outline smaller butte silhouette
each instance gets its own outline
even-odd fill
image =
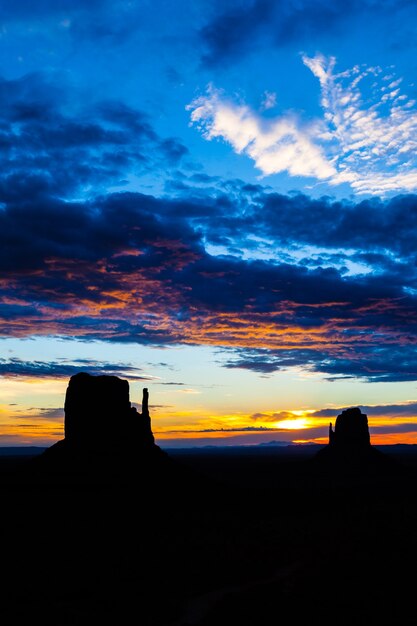
[[[354,474],[359,477],[382,474],[386,470],[390,472],[394,469],[395,463],[384,454],[371,445],[367,415],[361,412],[359,407],[345,409],[337,416],[334,431],[331,422],[329,428],[329,444],[315,455],[315,461],[321,469],[328,470],[335,475],[345,475]]]
[[[92,471],[97,475],[134,475],[137,469],[146,465],[165,464],[169,457],[154,443],[148,404],[148,388],[143,389],[142,410],[141,414],[131,404],[129,394],[129,382],[115,376],[103,375],[95,376],[82,372],[71,377],[67,388],[64,407],[65,413],[65,438],[47,449],[37,460],[37,467],[42,471],[86,474]]]
[[[345,410],[337,417],[334,432],[331,422],[329,428],[329,445],[336,449],[342,448],[349,449],[363,449],[367,450],[370,446],[370,437],[367,418],[367,415],[362,413],[359,408],[350,408]]]

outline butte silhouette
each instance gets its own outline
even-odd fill
[[[374,477],[385,475],[398,468],[393,460],[371,445],[367,415],[361,412],[360,408],[356,407],[347,409],[337,416],[334,431],[331,422],[329,426],[329,444],[317,453],[314,460],[318,468],[329,472],[336,478],[354,476],[361,478]]]
[[[365,453],[369,452],[370,446],[370,437],[367,418],[367,415],[362,413],[359,408],[350,408],[343,411],[336,419],[335,428],[333,432],[332,423],[329,426],[329,445],[334,450],[347,450],[352,452],[365,451]]]
[[[114,376],[105,375],[95,376],[81,372],[71,377],[67,388],[64,407],[65,415],[65,438],[49,448],[34,461],[39,470],[51,473],[100,477],[133,478],[146,466],[158,470],[172,461],[154,442],[148,404],[148,389],[143,389],[142,410],[141,414],[131,404],[129,394],[129,382]]]

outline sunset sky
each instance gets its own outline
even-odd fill
[[[140,403],[143,387],[149,387],[152,421],[157,443],[167,446],[327,440],[328,425],[344,407],[358,406],[368,415],[372,443],[417,443],[417,3],[413,0],[254,0],[247,2],[232,0],[88,0],[5,0],[0,10],[0,379],[0,445],[48,445],[63,437],[63,404],[69,377],[79,371],[114,374],[129,379],[132,402]]]

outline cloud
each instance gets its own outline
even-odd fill
[[[209,345],[222,350],[226,367],[244,367],[264,374],[295,367],[332,378],[351,376],[371,380],[416,380],[417,284],[414,243],[417,229],[417,197],[408,194],[386,201],[375,199],[354,203],[275,194],[265,187],[194,172],[186,176],[177,166],[185,152],[175,139],[159,137],[142,113],[115,102],[102,102],[76,115],[62,93],[37,75],[0,83],[3,166],[0,172],[0,335],[4,337],[58,336],[153,345]],[[114,192],[108,185],[127,178],[132,171],[161,168],[184,187],[158,196],[130,191]],[[74,369],[104,367],[93,362],[27,363],[6,358],[0,363],[4,375],[70,376]],[[144,374],[125,364],[108,364],[109,371],[140,377]]]
[[[248,426],[250,427],[232,428],[210,428],[206,429],[184,430],[174,430],[164,431],[163,435],[172,434],[186,434],[209,433],[222,433],[245,432],[260,432],[271,431],[275,432],[284,430],[288,430],[286,429],[267,427],[262,426],[256,427]]]
[[[258,0],[254,2],[247,3],[243,10],[241,6],[229,9],[219,14],[201,30],[201,37],[206,50],[202,60],[206,66],[214,66],[221,62],[233,57],[249,46],[252,41],[263,32],[265,24],[273,12],[273,2],[269,0]]]
[[[179,382],[159,382],[155,384],[157,384],[161,385],[174,386],[185,386],[186,384],[187,383]]]
[[[332,0],[254,0],[230,4],[224,8],[224,3],[217,3],[219,9],[213,17],[201,30],[200,34],[204,50],[202,61],[207,68],[216,68],[232,61],[241,60],[248,54],[262,47],[270,46],[281,47],[293,42],[305,44],[315,40],[320,34],[325,33],[327,37],[334,35],[339,36],[349,30],[352,21],[357,17],[361,17],[366,24],[369,19],[373,22],[381,18],[389,19],[392,23],[398,14],[403,20],[407,18],[407,14],[415,12],[415,3],[409,0],[404,0],[393,3],[389,0],[376,3],[371,0],[352,0],[348,3]]]
[[[15,200],[0,212],[0,280],[3,296],[0,312],[0,332],[3,336],[60,335],[89,339],[162,345],[179,344],[209,345],[237,350],[227,367],[244,367],[263,373],[290,367],[302,367],[334,377],[355,376],[373,380],[417,380],[417,366],[414,356],[417,332],[415,281],[417,272],[393,272],[381,265],[379,273],[345,276],[332,267],[311,269],[303,264],[211,255],[204,248],[204,230],[216,236],[215,226],[207,220],[208,206],[135,193],[117,193],[99,197],[84,203],[71,203],[45,197],[42,204],[33,197],[29,203],[24,193],[21,205]],[[286,199],[306,207],[299,215],[300,224],[312,210],[310,218],[325,227],[328,212],[333,215],[327,201],[310,203],[303,198]],[[282,233],[301,239],[305,236],[299,224],[288,222],[283,210]],[[384,212],[394,211],[388,243],[395,232],[394,215],[402,205],[399,201],[380,205]],[[366,244],[366,227],[362,234],[354,229],[350,236]],[[213,203],[213,213],[219,217],[221,208],[227,213],[229,206]],[[346,211],[346,221],[353,206],[338,205],[340,212]],[[383,231],[374,238],[383,249]],[[241,232],[248,232],[251,223],[243,222]],[[334,232],[342,232],[343,218]],[[274,202],[284,202],[283,198],[273,197]],[[281,226],[271,221],[271,229]],[[225,226],[217,219],[221,231]]]
[[[271,192],[259,186],[245,199],[245,188],[239,189],[235,203],[231,201],[220,217],[220,203],[226,204],[227,197],[220,196],[218,203],[211,202],[210,210],[205,214],[201,207],[199,215],[189,216],[204,233],[205,240],[214,246],[223,246],[227,253],[242,257],[260,256],[310,267],[333,267],[346,264],[350,261],[358,263],[357,274],[363,273],[367,268],[376,273],[382,272],[397,276],[402,285],[410,280],[411,287],[416,276],[414,261],[414,241],[417,236],[417,196],[412,194],[397,196],[385,201],[375,198],[354,202],[345,200],[335,201],[328,197],[313,199],[303,194],[288,196]],[[233,197],[230,190],[228,196]]]
[[[250,418],[255,421],[260,420],[263,422],[279,422],[289,420],[294,421],[294,418],[299,418],[299,415],[289,411],[278,411],[280,412],[268,413],[256,413],[251,415]]]
[[[206,95],[193,101],[188,107],[191,111],[191,121],[202,131],[205,138],[209,140],[220,137],[229,142],[237,153],[249,156],[264,175],[286,171],[293,176],[305,176],[326,180],[337,173],[330,161],[326,159],[320,147],[313,143],[313,129],[306,126],[303,128],[299,120],[292,115],[287,114],[272,121],[262,120],[245,105],[237,105],[226,100],[220,92],[210,87]]]
[[[176,167],[188,150],[175,138],[159,138],[146,116],[141,112],[115,101],[104,101],[83,110],[72,111],[70,98],[67,93],[56,88],[52,81],[38,74],[31,74],[15,80],[0,79],[0,94],[2,127],[0,147],[0,155],[4,164],[0,184],[0,202],[10,202],[23,196],[36,198],[42,201],[45,194],[56,196],[78,198],[100,188],[123,185],[128,175]]]
[[[32,407],[26,408],[19,409],[13,412],[13,427],[22,428],[27,426],[15,422],[18,420],[26,420],[32,424],[33,428],[43,428],[47,430],[48,426],[41,423],[37,423],[32,420],[37,419],[55,422],[62,422],[64,418],[64,408],[62,407],[47,408],[39,407]],[[30,423],[29,425],[26,427],[30,427]]]
[[[335,381],[347,379],[359,379],[368,382],[401,382],[417,380],[417,351],[415,339],[411,341],[410,345],[398,346],[396,341],[392,341],[386,336],[382,336],[377,333],[374,339],[363,330],[357,333],[352,329],[351,337],[352,342],[340,340],[332,341],[326,346],[323,340],[321,348],[292,347],[288,349],[268,349],[255,348],[235,349],[231,351],[231,357],[224,356],[221,362],[227,368],[237,368],[250,370],[262,374],[270,374],[274,372],[291,368],[297,368],[304,373],[321,374],[327,381]],[[379,337],[383,345],[376,345]]]
[[[337,142],[337,153],[338,173],[330,183],[348,182],[357,193],[381,193],[400,190],[412,190],[417,188],[417,161],[415,156],[417,145],[417,115],[416,102],[401,91],[401,79],[389,80],[380,67],[355,67],[348,71],[340,73],[335,73],[335,58],[327,59],[320,54],[312,58],[303,55],[303,62],[319,80],[322,92],[321,101],[326,122],[326,131],[329,135],[329,139]],[[360,85],[371,78],[375,97],[365,99],[361,93]]]
[[[275,107],[277,103],[277,97],[276,93],[267,91],[265,91],[263,97],[263,99],[261,105],[261,110],[263,111],[268,110]]]
[[[11,378],[42,378],[51,379],[64,378],[66,379],[81,371],[94,375],[106,374],[126,377],[132,380],[151,380],[154,378],[144,374],[140,374],[141,369],[129,364],[113,364],[81,359],[70,362],[61,359],[56,362],[44,361],[26,361],[16,358],[9,359],[0,359],[0,376]]]
[[[325,180],[331,185],[349,184],[357,194],[384,194],[395,191],[411,191],[417,189],[417,105],[401,88],[401,80],[388,76],[378,67],[355,67],[344,72],[335,72],[335,59],[318,54],[314,57],[302,56],[303,61],[320,82],[323,118],[307,123],[293,113],[284,113],[275,119],[263,118],[246,105],[229,100],[221,91],[209,85],[206,95],[197,98],[187,107],[191,112],[191,123],[196,125],[207,140],[221,138],[229,143],[237,154],[243,154],[252,159],[263,176],[284,172],[292,176],[312,177],[320,181]],[[360,90],[366,91],[365,87],[372,92],[366,98]],[[365,84],[371,81],[371,86]]]
[[[394,418],[401,417],[415,417],[417,414],[417,401],[411,401],[400,404],[386,405],[360,405],[361,411],[368,415],[370,417]],[[319,410],[309,414],[309,417],[334,417],[336,416],[349,407],[341,407],[337,408],[328,408]]]
[[[43,419],[55,421],[58,420],[62,420],[64,417],[64,409],[61,407],[57,407],[55,408],[43,408],[33,409],[34,411],[38,411],[41,418]]]

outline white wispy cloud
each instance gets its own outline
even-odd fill
[[[293,176],[311,176],[320,179],[325,179],[337,174],[334,167],[325,156],[321,147],[313,142],[316,131],[313,126],[302,126],[301,121],[294,116],[288,114],[272,120],[264,120],[251,110],[248,106],[236,104],[226,99],[223,93],[210,86],[206,95],[196,99],[190,104],[192,122],[197,124],[207,139],[221,137],[228,141],[237,153],[247,154],[261,171],[265,175],[286,171]]]
[[[221,91],[209,86],[206,94],[194,100],[188,107],[191,112],[191,122],[199,127],[206,139],[221,138],[229,142],[237,153],[249,156],[263,175],[286,172],[292,176],[312,177],[336,185],[347,182],[357,193],[383,194],[394,191],[409,191],[417,189],[417,103],[401,91],[402,80],[391,69],[387,74],[379,67],[356,66],[344,72],[335,72],[336,60],[319,55],[312,57],[304,55],[302,61],[320,81],[322,118],[307,123],[293,113],[285,113],[274,119],[265,119],[246,105],[232,101]]]
[[[397,190],[411,190],[417,188],[417,112],[414,101],[400,92],[401,78],[395,79],[393,74],[385,75],[380,67],[355,67],[346,72],[335,73],[335,58],[327,59],[321,55],[311,58],[303,55],[303,62],[319,80],[321,88],[321,101],[328,134],[327,138],[333,142],[336,159],[335,163],[338,173],[330,182],[335,184],[348,181],[357,192],[380,193]],[[361,90],[361,86],[365,80],[371,78],[370,93],[366,98],[364,94],[366,86]]]

